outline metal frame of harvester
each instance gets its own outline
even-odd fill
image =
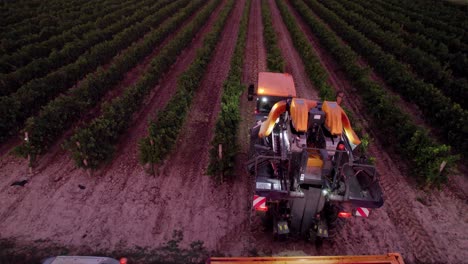
[[[260,73],[256,94],[253,87],[249,86],[249,100],[253,100],[256,95],[256,122],[250,130],[250,138],[251,144],[247,169],[253,177],[254,200],[253,209],[262,214],[266,224],[270,227],[275,237],[300,236],[310,240],[333,237],[339,226],[343,226],[345,219],[355,216],[368,216],[370,208],[380,208],[383,204],[382,192],[375,167],[368,164],[365,159],[354,157],[353,152],[361,142],[353,130],[346,114],[337,102],[312,100],[297,98],[292,75],[280,73]]]

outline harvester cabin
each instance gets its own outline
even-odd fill
[[[257,91],[256,112],[258,114],[268,114],[275,103],[288,98],[292,98],[296,97],[296,91],[294,83],[293,78],[289,73],[283,73],[259,72]]]

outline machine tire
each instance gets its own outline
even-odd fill
[[[338,206],[331,204],[326,204],[324,210],[323,210],[326,221],[327,219],[328,233],[329,239],[332,239],[342,230],[346,223],[346,220],[338,217],[339,210]]]

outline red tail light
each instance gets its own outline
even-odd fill
[[[353,215],[349,212],[339,212],[338,215],[339,218],[349,218]]]
[[[337,149],[342,151],[345,150],[345,145],[343,143],[339,143],[337,147]]]
[[[268,207],[266,206],[262,206],[264,205],[260,206],[254,209],[257,211],[265,212],[268,211]]]

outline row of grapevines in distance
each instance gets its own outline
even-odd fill
[[[178,5],[182,6],[188,3],[188,6],[182,9],[156,29],[147,34],[142,41],[134,43],[133,45],[113,59],[113,63],[105,69],[101,67],[94,73],[87,75],[86,79],[80,82],[77,87],[73,89],[68,93],[58,97],[42,108],[38,116],[29,118],[26,122],[25,132],[28,132],[29,140],[24,142],[16,151],[23,156],[30,156],[34,162],[36,156],[45,152],[54,141],[68,129],[71,125],[99,103],[104,95],[124,78],[126,73],[138,64],[147,56],[185,21],[204,3],[200,0],[195,1],[189,0],[183,0]]]
[[[197,50],[197,54],[194,60],[188,68],[179,76],[175,93],[164,108],[158,112],[155,120],[151,120],[148,129],[148,136],[139,140],[139,159],[142,164],[151,164],[153,174],[153,165],[164,160],[174,147],[179,134],[187,115],[187,112],[190,107],[192,99],[196,92],[199,86],[219,40],[223,29],[228,17],[232,10],[235,2],[234,0],[229,0],[225,7],[221,11],[211,30],[203,40],[203,46]]]
[[[121,6],[111,5],[115,0],[108,0],[103,2],[107,6],[97,9],[101,12],[93,13],[85,13],[77,19],[64,24],[63,26],[71,25],[67,30],[62,30],[53,36],[48,38],[55,31],[49,26],[43,24],[43,30],[38,34],[31,34],[24,37],[26,38],[15,38],[16,43],[20,46],[20,49],[13,52],[9,50],[8,54],[3,54],[0,58],[0,73],[7,74],[17,70],[38,58],[48,57],[54,50],[59,51],[66,44],[80,38],[85,34],[93,30],[102,29],[109,25],[111,25],[124,16],[131,14],[140,7],[130,1],[131,6]],[[4,39],[1,46],[12,45],[11,41]],[[43,39],[42,42],[37,40]]]
[[[443,92],[451,101],[462,104],[468,96],[468,81],[464,79],[455,80],[450,72],[445,69],[447,68],[430,54],[423,52],[419,48],[415,48],[411,45],[406,45],[396,33],[384,30],[375,23],[367,18],[367,16],[362,16],[354,12],[347,6],[346,8],[339,2],[331,0],[324,2],[324,6],[333,11],[347,23],[365,35],[370,40],[374,42],[378,45],[386,52],[401,61],[409,64],[415,73],[426,82],[431,83]]]
[[[214,177],[217,182],[222,182],[227,178],[232,178],[235,176],[234,171],[235,157],[239,148],[237,138],[240,120],[241,120],[240,111],[240,105],[241,95],[246,87],[241,83],[242,79],[247,32],[249,22],[249,18],[251,6],[251,0],[247,0],[240,23],[236,46],[230,64],[230,70],[227,78],[223,84],[223,92],[221,100],[221,106],[215,126],[214,137],[211,142],[210,159],[207,173]],[[222,157],[219,156],[219,145],[222,145]]]
[[[101,43],[95,46],[81,57],[74,63],[61,68],[43,78],[28,83],[16,92],[9,96],[0,97],[0,142],[20,129],[26,119],[36,113],[41,107],[60,94],[67,91],[70,87],[74,85],[87,74],[93,71],[99,66],[108,62],[123,49],[127,47],[157,26],[180,9],[183,1],[179,0],[171,3],[153,13],[142,21],[137,23],[114,36],[112,40]]]
[[[133,26],[140,21],[150,16],[169,1],[164,2],[160,2],[147,9],[131,9],[127,10],[133,15],[127,17],[115,16],[104,29],[100,29],[94,26],[84,27],[90,31],[84,33],[80,38],[72,37],[72,39],[63,46],[60,50],[54,51],[50,49],[52,51],[48,56],[35,59],[23,67],[21,67],[15,71],[7,74],[0,74],[0,87],[1,95],[6,95],[16,91],[22,86],[35,79],[43,77],[55,70],[74,62],[84,54],[95,46],[106,41],[110,41],[118,34],[128,28]],[[47,54],[48,46],[37,46],[41,49],[43,48]],[[151,4],[151,0],[145,0],[144,3]],[[25,54],[26,58],[31,55]],[[144,4],[139,7],[144,7]]]
[[[306,5],[301,1],[297,0],[293,0],[292,3],[294,7],[305,21],[313,33],[319,40],[321,44],[334,58],[342,68],[358,90],[366,108],[373,121],[373,127],[379,127],[381,131],[386,131],[385,135],[381,135],[380,138],[384,143],[390,145],[411,163],[412,175],[422,182],[430,184],[438,184],[446,180],[445,173],[439,173],[439,167],[444,161],[451,165],[456,160],[456,156],[451,156],[449,146],[443,145],[436,142],[432,139],[426,130],[414,124],[410,117],[407,113],[396,107],[397,103],[397,98],[391,95],[377,83],[371,80],[369,71],[365,68],[359,65],[358,58],[358,54],[348,46],[341,42],[340,38],[322,22],[315,18],[315,14],[321,15],[322,9],[314,8],[315,13]],[[332,23],[333,19],[336,15],[328,13],[326,21]],[[279,3],[282,8],[286,8],[283,3]]]
[[[263,30],[264,42],[266,50],[267,60],[267,66],[269,71],[276,72],[284,72],[285,62],[283,57],[281,51],[278,46],[278,42],[275,30],[274,30],[271,18],[271,11],[266,0],[261,0],[261,6],[263,26]]]
[[[357,52],[367,60],[370,65],[374,68],[387,83],[407,101],[415,103],[419,107],[423,114],[423,118],[439,129],[442,133],[442,137],[449,142],[451,146],[460,151],[467,153],[468,147],[468,138],[466,125],[468,122],[468,115],[467,111],[462,109],[459,104],[453,103],[450,99],[443,95],[441,91],[430,84],[428,84],[414,77],[407,67],[392,56],[383,51],[379,46],[366,38],[363,34],[347,24],[337,15],[322,5],[318,1],[310,0],[304,1],[313,9],[315,13],[328,23],[332,29],[336,31],[340,36],[344,40]]]
[[[41,42],[60,34],[76,26],[99,19],[106,15],[123,8],[129,5],[134,4],[134,0],[126,2],[121,2],[117,0],[105,0],[98,3],[91,1],[82,6],[72,10],[62,10],[52,14],[44,13],[37,17],[35,22],[23,23],[16,25],[4,27],[2,38],[2,44],[0,47],[0,55],[15,53],[19,49],[31,44]]]
[[[111,158],[115,150],[115,145],[122,134],[124,133],[131,123],[133,114],[140,109],[145,98],[153,88],[155,88],[163,76],[175,61],[184,48],[190,44],[196,34],[202,27],[215,8],[219,5],[220,0],[212,0],[209,4],[200,11],[192,21],[188,24],[166,45],[162,48],[157,56],[151,61],[149,69],[139,78],[136,84],[128,87],[124,94],[105,105],[101,115],[90,122],[90,123],[76,131],[66,145],[71,152],[77,166],[88,168],[96,168],[103,162]]]

